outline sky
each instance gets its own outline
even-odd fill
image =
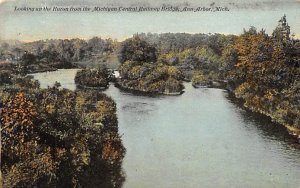
[[[285,14],[288,22],[291,27],[291,33],[295,34],[296,38],[300,38],[300,0],[251,0],[247,1],[241,0],[154,0],[145,0],[141,1],[133,0],[124,1],[118,0],[55,0],[0,0],[0,40],[13,40],[30,41],[48,39],[79,38],[86,39],[96,36],[121,40],[131,36],[136,33],[164,33],[168,32],[175,33],[181,32],[190,33],[210,33],[239,34],[243,32],[243,28],[248,28],[254,26],[259,29],[265,28],[270,35],[277,25],[280,18]],[[19,8],[58,7],[89,7],[93,9],[95,6],[100,7],[133,7],[137,6],[152,7],[162,7],[163,5],[170,6],[178,6],[182,8],[186,6],[195,8],[198,7],[228,7],[229,11],[217,12],[129,12],[124,11],[118,12],[76,12],[32,11],[15,11],[15,7]]]

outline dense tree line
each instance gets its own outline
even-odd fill
[[[185,49],[194,48],[208,47],[212,49],[216,54],[221,55],[223,49],[228,43],[232,42],[235,37],[234,35],[214,34],[206,34],[200,33],[196,34],[180,33],[172,33],[154,34],[150,33],[144,34],[146,33],[140,33],[142,34],[137,34],[139,37],[155,47],[159,52],[160,53],[174,52],[176,53],[184,51]]]
[[[300,41],[290,37],[290,29],[284,16],[270,37],[264,30],[259,31],[252,27],[239,36],[215,34],[187,34],[183,33],[147,34],[139,34],[118,44],[111,40],[103,40],[99,38],[94,38],[88,41],[78,39],[66,40],[51,40],[28,43],[1,43],[0,58],[5,61],[20,62],[12,64],[0,63],[0,114],[2,151],[1,156],[1,165],[4,187],[36,186],[41,187],[94,187],[98,186],[107,187],[120,187],[124,179],[121,169],[121,164],[125,151],[118,133],[116,110],[116,106],[113,100],[100,92],[92,91],[71,91],[59,88],[59,84],[47,89],[40,89],[38,82],[32,80],[31,76],[23,77],[29,70],[47,68],[66,68],[74,62],[114,53],[120,45],[118,56],[121,64],[119,68],[120,76],[116,84],[126,89],[151,93],[169,94],[180,93],[183,89],[182,80],[187,79],[192,81],[194,85],[208,85],[215,80],[228,80],[228,90],[244,101],[244,105],[253,111],[267,115],[274,121],[284,125],[291,129],[300,127]],[[75,80],[77,84],[93,87],[107,87],[111,75],[104,69],[85,69],[77,73]]]
[[[68,40],[70,39],[59,40],[61,39],[53,40],[47,40],[37,41],[26,43],[17,42],[13,43],[2,42],[0,46],[0,60],[9,62],[20,63],[24,68],[26,72],[31,72],[47,70],[52,70],[56,68],[70,68],[75,66],[73,62],[88,60],[94,57],[100,58],[105,57],[112,53],[116,47],[116,42],[110,39],[103,39],[96,37],[89,40],[75,39]]]
[[[33,60],[44,62],[63,61],[67,62],[71,62],[78,61],[91,56],[99,54],[111,53],[114,49],[114,41],[110,39],[102,39],[98,37],[95,37],[88,40],[78,39],[59,39],[43,40],[25,43],[19,42],[9,43],[5,42],[1,42],[0,52],[0,56],[1,60],[6,60],[6,59],[14,61],[20,60],[25,54],[30,55]]]
[[[112,68],[116,68],[117,56],[119,56],[120,63],[122,63],[128,60],[141,61],[145,58],[152,62],[156,62],[156,58],[165,54],[177,54],[189,49],[199,48],[205,48],[210,50],[217,55],[221,55],[224,46],[232,41],[234,37],[233,35],[226,36],[219,34],[190,34],[182,33],[146,34],[142,33],[137,35],[137,39],[141,39],[140,43],[134,43],[130,44],[130,40],[121,43],[108,39],[103,39],[96,37],[89,40],[75,39],[53,40],[33,41],[35,42],[24,43],[16,41],[4,42],[6,41],[0,43],[0,61],[14,62],[18,62],[22,64],[24,72],[37,72],[50,70],[54,70],[58,68],[70,68],[78,65],[91,68],[98,68],[98,64],[105,64]],[[137,44],[139,46],[131,46]],[[146,55],[150,57],[142,57]],[[189,58],[190,62],[193,58]],[[188,65],[182,67],[186,68]]]
[[[268,36],[263,30],[258,32],[254,27],[244,31],[244,33],[238,37],[234,44],[232,49],[238,57],[233,68],[228,73],[228,78],[231,84],[231,88],[238,98],[242,98],[245,102],[245,106],[252,110],[266,115],[270,117],[275,121],[289,127],[293,127],[300,128],[300,100],[299,96],[300,90],[300,41],[289,38],[289,28],[286,23],[285,17],[283,17],[277,28],[274,31],[272,36]]]
[[[120,61],[122,63],[119,69],[120,74],[121,78],[118,80],[117,85],[125,89],[127,89],[144,92],[150,93],[169,94],[180,94],[183,88],[182,81],[183,77],[180,71],[176,67],[157,62],[156,51],[154,47],[138,36],[134,36],[134,37],[126,40],[121,44]]]
[[[164,53],[159,55],[158,61],[164,64],[171,65],[177,67],[184,75],[187,80],[195,80],[194,75],[195,72],[202,72],[206,75],[208,75],[209,79],[223,78],[228,65],[224,56],[216,54],[212,49],[206,46],[204,47],[188,48],[182,51],[177,53],[173,52]]]
[[[132,61],[143,62],[155,62],[157,57],[156,56],[156,49],[154,46],[150,45],[144,40],[141,39],[138,35],[134,35],[132,39],[125,40],[121,45],[119,56],[120,63],[123,63],[130,60]]]
[[[181,93],[182,89],[184,88],[182,84],[182,79],[183,77],[180,71],[176,67],[172,66],[167,66],[162,64],[150,63],[143,63],[132,61],[127,61],[119,68],[121,78],[117,84],[126,89],[134,90],[148,93],[171,94],[177,94]]]
[[[258,31],[252,27],[239,36],[215,34],[188,34],[184,33],[146,34],[142,33],[132,37],[130,45],[125,41],[122,46],[127,46],[126,50],[120,52],[129,52],[135,56],[142,57],[142,61],[136,58],[124,62],[120,68],[120,72],[127,87],[136,88],[147,91],[150,84],[156,81],[162,85],[166,83],[158,78],[170,78],[163,74],[159,74],[170,68],[176,70],[178,75],[184,75],[185,79],[192,80],[194,85],[208,85],[214,81],[228,81],[228,89],[234,93],[236,97],[241,98],[245,101],[245,106],[252,110],[266,115],[272,118],[272,120],[285,125],[287,127],[293,127],[300,128],[300,106],[299,102],[300,62],[300,41],[290,36],[290,29],[285,16],[279,22],[278,26],[274,30],[271,36],[267,35],[264,30]],[[133,45],[135,38],[146,43],[157,50],[142,50],[137,54],[133,54],[140,45]],[[153,64],[153,59],[147,62],[143,58],[155,52],[157,61]],[[163,91],[163,86],[158,86],[159,84],[155,86]],[[128,48],[136,49],[131,52]],[[164,74],[168,75],[167,70]]]
[[[155,47],[158,50],[156,51],[158,62],[168,65],[174,66],[180,70],[184,75],[185,79],[195,81],[193,80],[198,80],[197,82],[202,82],[197,76],[193,79],[193,75],[198,75],[198,72],[203,72],[207,76],[210,81],[217,78],[224,79],[225,72],[233,67],[229,64],[233,61],[228,60],[226,55],[228,48],[228,46],[233,45],[236,36],[232,35],[214,34],[201,34],[173,33],[153,34],[149,33],[147,34],[143,33],[138,35],[139,37]],[[205,79],[203,82],[205,83]]]
[[[77,72],[75,78],[75,83],[80,86],[86,87],[90,87],[107,88],[109,85],[109,81],[111,81],[113,77],[112,72],[110,71],[106,68],[101,68],[97,69],[83,69]]]
[[[72,91],[65,89],[60,89],[58,83],[52,87],[47,89],[40,89],[38,83],[29,77],[25,78],[11,73],[11,80],[5,83],[1,82],[0,91],[0,108],[1,140],[2,145],[1,150],[1,169],[3,181],[3,187],[106,187],[121,187],[124,180],[124,176],[121,170],[121,164],[125,151],[118,133],[118,124],[116,114],[116,105],[111,98],[102,93],[91,91]]]

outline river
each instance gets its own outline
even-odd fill
[[[300,149],[289,142],[290,138],[283,129],[267,121],[260,120],[251,113],[247,112],[232,101],[228,95],[227,91],[219,89],[207,88],[194,89],[190,83],[185,83],[185,93],[180,96],[163,96],[151,97],[133,94],[121,91],[112,84],[105,92],[117,102],[117,112],[119,123],[119,132],[122,136],[123,143],[127,151],[123,163],[123,167],[126,177],[123,187],[128,188],[152,188],[161,187],[165,188],[198,187],[233,187],[254,188],[258,187],[299,188],[300,184]],[[77,70],[60,70],[53,72],[32,74],[41,82],[41,87],[47,87],[57,81],[61,82],[62,87],[74,90],[76,87],[74,83],[74,77]]]

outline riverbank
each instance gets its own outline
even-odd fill
[[[41,72],[34,74],[30,74],[32,77],[19,77],[10,81],[9,85],[0,85],[0,96],[1,116],[3,116],[0,122],[1,124],[10,125],[3,128],[3,152],[0,156],[6,159],[2,171],[4,179],[3,183],[5,187],[14,187],[31,186],[46,187],[59,185],[65,187],[73,187],[79,184],[85,187],[113,187],[117,185],[121,185],[125,178],[121,168],[123,157],[124,159],[125,151],[118,129],[118,120],[116,112],[116,105],[115,101],[104,93],[93,90],[76,90],[74,79],[76,73],[79,69],[61,69],[51,72]],[[26,140],[22,139],[19,135],[26,135]],[[30,127],[25,129],[17,129],[23,126]],[[18,175],[21,173],[25,175],[20,179]],[[11,111],[17,112],[12,116]],[[51,179],[54,174],[57,178]],[[20,160],[14,160],[18,156]],[[32,129],[31,133],[28,129]],[[13,144],[14,148],[10,148]]]
[[[198,83],[192,82],[192,86],[197,89],[198,88],[218,88],[227,90],[232,97],[233,97],[240,102],[237,103],[247,110],[261,115],[261,118],[266,118],[280,126],[284,127],[289,133],[291,135],[297,138],[299,143],[300,143],[300,129],[290,125],[289,124],[280,122],[273,114],[276,113],[269,113],[265,111],[262,109],[255,109],[255,108],[251,106],[246,104],[246,101],[242,98],[237,96],[234,90],[229,87],[228,81],[224,80],[220,81],[207,80],[209,81],[197,82]]]
[[[221,87],[216,87],[216,85],[209,85],[206,87],[217,88],[226,89],[227,91],[237,99],[241,101],[241,105],[246,109],[252,112],[258,113],[262,115],[267,118],[270,118],[270,120],[281,126],[285,127],[289,133],[300,140],[300,129],[299,129],[287,124],[281,123],[274,118],[271,113],[267,113],[261,110],[260,111],[256,111],[250,106],[245,105],[245,101],[241,98],[238,98],[235,94],[233,90],[229,89],[228,84],[227,86],[226,81],[224,81],[221,85],[217,85]],[[183,91],[170,93],[172,92],[150,92],[143,90],[138,90],[133,87],[130,87],[122,85],[119,78],[116,78],[112,83],[118,88],[124,91],[129,92],[140,95],[149,95],[147,96],[163,95],[176,96],[181,95],[185,92]],[[107,88],[102,88],[82,86],[78,86],[84,89],[91,89],[103,91]],[[194,88],[198,87],[193,84],[192,84]]]
[[[249,106],[245,105],[245,101],[241,98],[237,97],[232,89],[229,89],[228,84],[227,85],[225,80],[222,85],[222,83],[221,83],[217,85],[214,84],[206,86],[208,87],[225,89],[237,99],[241,100],[241,105],[245,108],[253,112],[258,113],[262,115],[281,126],[285,127],[290,134],[300,139],[300,129],[299,129],[287,124],[281,123],[274,118],[271,113],[267,113],[261,110],[259,111],[254,110],[251,106]],[[120,78],[116,78],[112,83],[118,88],[124,91],[129,92],[140,95],[149,95],[147,96],[163,95],[176,96],[181,95],[185,92],[184,91],[178,92],[149,92],[145,90],[137,90],[136,88],[127,86],[122,84],[123,82],[120,81]],[[92,89],[102,91],[108,88],[106,88],[90,87],[78,85],[80,88],[85,89]],[[192,83],[193,87],[197,88],[198,87],[193,84]]]
[[[120,79],[116,79],[114,83],[115,86],[120,89],[124,91],[130,92],[136,94],[148,95],[152,96],[157,95],[161,95],[176,96],[181,95],[185,92],[182,90],[178,92],[174,92],[160,91],[149,91],[142,89],[136,89],[135,87],[131,87],[125,84],[125,82]]]
[[[227,82],[226,80],[208,80],[210,81],[196,82],[198,83],[192,82],[192,86],[195,88],[217,88],[222,89],[226,88]]]
[[[74,80],[76,84],[82,87],[93,89],[107,88],[109,84],[109,81],[111,81],[113,76],[112,73],[112,72],[105,68],[100,68],[98,69],[83,69],[79,71],[77,71],[75,76]]]
[[[94,90],[103,91],[107,89],[108,87],[109,86],[105,87],[92,87],[79,84],[76,84],[76,86],[80,89],[90,89]]]
[[[244,108],[254,113],[256,113],[262,115],[262,116],[271,119],[269,120],[275,123],[279,126],[281,126],[285,128],[289,133],[291,135],[297,138],[299,143],[300,143],[300,129],[297,128],[288,124],[280,122],[275,116],[270,113],[268,113],[261,109],[259,110],[254,109],[252,106],[246,105],[246,101],[243,99],[239,97],[237,97],[235,93],[227,87],[226,89],[235,99],[239,101],[239,105],[240,103],[243,107]]]
[[[296,137],[297,137],[299,144],[300,142],[300,129],[297,128],[286,123],[279,122],[281,121],[279,120],[272,114],[265,111],[261,109],[260,110],[256,110],[251,106],[246,105],[244,101],[244,104],[243,104],[245,108],[249,109],[250,111],[258,113],[263,115],[271,119],[271,121],[277,123],[277,124],[282,126],[286,128],[289,133],[290,134]]]
[[[44,63],[36,64],[22,65],[21,63],[19,64],[21,68],[22,69],[23,69],[26,74],[38,73],[43,72],[55,71],[59,69],[72,69],[77,68],[79,67],[75,64],[71,62],[50,62],[47,64],[42,64]]]
[[[174,187],[186,187],[186,181],[182,181],[182,177],[188,177],[189,184],[207,187],[233,186],[240,187],[246,184],[252,187],[263,186],[268,188],[274,177],[279,177],[276,182],[278,186],[296,187],[299,183],[298,177],[299,165],[299,148],[295,138],[289,135],[284,128],[268,121],[262,116],[256,117],[228,99],[228,95],[226,91],[219,89],[208,88],[195,90],[190,83],[183,82],[185,93],[179,97],[149,97],[123,92],[112,83],[103,93],[112,98],[116,103],[119,130],[126,152],[122,167],[126,176],[122,188],[143,186],[154,187],[168,187],[172,181]],[[56,74],[41,73],[38,77],[42,80],[48,81],[50,86],[55,79],[62,83],[60,87],[69,88],[71,83],[75,88],[74,77],[76,71],[61,70],[57,73],[64,76],[60,77]],[[223,182],[212,182],[211,178],[217,179],[222,178]],[[202,172],[197,169],[208,169]],[[235,176],[227,173],[235,172]],[[249,164],[254,168],[247,168]],[[289,173],[286,177],[281,175]]]
[[[46,68],[34,70],[29,70],[25,72],[28,74],[32,74],[36,73],[49,72],[56,71],[59,69],[51,67],[48,67]]]
[[[192,187],[199,185],[206,187],[216,187],[229,186],[242,187],[246,184],[252,187],[270,187],[270,182],[275,176],[280,178],[276,182],[280,187],[284,185],[292,187],[299,182],[293,174],[298,168],[297,161],[291,165],[291,160],[286,160],[285,156],[298,157],[294,153],[299,151],[297,140],[286,132],[284,128],[262,118],[256,117],[252,113],[242,109],[227,98],[228,94],[225,90],[211,88],[199,89],[194,89],[191,84],[184,81],[185,91],[183,95],[175,97],[162,96],[152,97],[124,92],[112,84],[105,92],[115,100],[117,104],[120,131],[123,135],[124,146],[128,149],[123,164],[123,168],[126,174],[126,180],[123,186],[125,188],[144,186],[145,187]],[[224,179],[224,182],[212,182],[211,177]],[[190,177],[185,182],[180,178],[184,177]],[[286,172],[287,170],[288,176],[279,176]],[[235,176],[227,172],[229,171],[235,172]],[[198,169],[207,169],[205,172]]]

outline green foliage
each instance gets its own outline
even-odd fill
[[[184,76],[188,79],[190,79],[192,74],[193,70],[201,71],[203,73],[201,74],[210,75],[215,75],[220,78],[224,76],[225,71],[225,67],[227,67],[229,63],[230,62],[226,61],[224,57],[217,54],[210,48],[206,46],[207,47],[204,47],[188,48],[178,53],[170,52],[169,52],[165,54],[161,54],[158,59],[158,61],[164,64],[176,66],[180,71],[184,73]]]
[[[181,92],[183,88],[182,82],[183,76],[181,72],[177,68],[173,66],[169,66],[161,64],[153,63],[141,63],[128,61],[121,65],[119,69],[121,78],[121,80],[119,80],[119,84],[123,87],[128,89],[146,92],[153,93],[166,93],[164,94]]]
[[[75,78],[75,83],[80,85],[83,86],[92,87],[96,87],[107,88],[109,84],[109,82],[112,78],[112,73],[108,71],[109,70],[105,68],[101,68],[99,69],[84,69],[77,72]]]
[[[44,89],[22,87],[17,85],[13,87],[0,88],[0,94],[1,98],[0,102],[1,124],[1,135],[2,149],[1,156],[2,160],[1,167],[4,187],[32,187],[36,186],[41,187],[95,187],[99,186],[106,187],[120,187],[124,179],[121,169],[121,165],[125,150],[122,144],[118,131],[116,112],[116,105],[112,99],[101,93],[94,91],[78,91],[74,92],[64,89],[60,89],[58,84],[52,88]]]
[[[122,42],[120,51],[119,60],[122,64],[123,63],[127,61],[149,62],[155,62],[157,58],[156,55],[156,49],[145,41],[141,39],[140,38],[140,37],[136,35],[132,38],[128,39],[123,42]]]
[[[300,114],[300,105],[298,96],[299,90],[300,73],[299,58],[299,53],[295,53],[300,50],[299,46],[297,46],[297,41],[290,40],[286,35],[284,41],[281,35],[279,36],[278,32],[284,32],[277,27],[274,32],[272,37],[269,36],[262,31],[259,32],[253,27],[246,31],[236,39],[233,51],[237,52],[238,58],[234,67],[229,73],[228,76],[229,80],[233,82],[235,95],[245,100],[245,105],[252,110],[269,116],[275,121],[284,125],[293,127],[300,128],[299,120]]]
[[[194,86],[199,85],[207,86],[209,81],[210,81],[207,75],[204,75],[203,72],[199,71],[194,71],[193,74],[192,79],[192,83]]]
[[[109,39],[104,40],[97,37],[95,37],[87,41],[79,39],[51,40],[36,41],[27,43],[17,42],[8,44],[0,41],[0,61],[3,61],[13,63],[18,63],[22,68],[25,73],[28,73],[44,71],[49,71],[61,68],[72,68],[76,66],[74,62],[83,62],[88,61],[92,59],[94,61],[98,59],[106,59],[112,55],[114,51],[116,51],[117,46],[116,42]],[[81,66],[87,66],[84,62]]]
[[[286,17],[285,15],[278,21],[278,25],[274,30],[272,34],[272,37],[283,45],[287,45],[290,39],[290,27],[286,21]]]
[[[182,82],[183,76],[181,72],[174,66],[169,66],[173,63],[167,63],[168,65],[163,64],[168,60],[161,58],[156,63],[156,49],[143,40],[139,36],[135,36],[132,38],[127,40],[122,44],[120,56],[120,62],[122,63],[119,68],[120,76],[121,78],[119,79],[117,84],[123,88],[138,91],[150,93],[158,93],[163,94],[180,93],[183,88]]]
[[[158,52],[161,54],[170,53],[168,52],[178,53],[183,51],[186,49],[207,47],[213,50],[217,55],[221,55],[222,51],[227,44],[232,43],[235,37],[234,35],[212,34],[206,34],[200,33],[196,34],[180,33],[166,33],[158,34],[148,33],[146,34],[142,33],[138,35],[139,37],[157,48]]]
[[[3,183],[4,187],[13,187],[22,185],[31,186],[35,184],[41,179],[46,179],[48,180],[55,177],[56,164],[50,153],[51,152],[50,148],[45,145],[39,145],[40,137],[36,130],[35,124],[37,119],[37,112],[32,102],[21,92],[20,92],[4,101],[3,107],[1,109],[1,141],[2,145],[1,150],[1,155],[2,161],[1,166],[1,170],[3,174]]]

